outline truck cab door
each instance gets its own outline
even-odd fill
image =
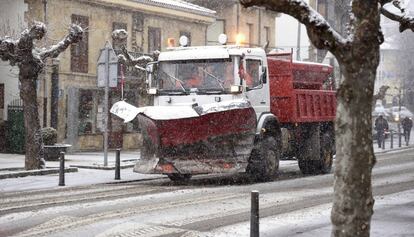
[[[266,60],[265,62],[260,58],[246,58],[244,61],[245,74],[244,76],[246,88],[246,95],[256,112],[257,118],[259,118],[262,113],[270,111],[270,101],[269,86],[268,73],[266,69],[267,65]]]

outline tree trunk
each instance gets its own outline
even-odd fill
[[[25,126],[25,142],[26,146],[25,161],[25,170],[40,169],[44,163],[42,156],[39,118],[37,100],[37,88],[36,84],[38,73],[34,72],[36,69],[27,65],[22,65],[24,66],[20,67],[19,79],[21,87],[20,92],[20,96],[23,101],[24,120]]]
[[[336,157],[334,195],[334,199],[331,217],[333,225],[332,236],[341,237],[369,236],[370,232],[370,223],[373,212],[374,199],[372,195],[371,174],[375,161],[372,140],[372,123],[371,106],[367,106],[367,103],[372,104],[374,86],[377,64],[375,62],[379,53],[373,51],[374,54],[358,60],[356,56],[347,64],[342,64],[342,69],[345,78],[338,91],[338,103],[336,119]],[[373,59],[368,63],[368,58]]]

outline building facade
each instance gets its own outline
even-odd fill
[[[15,38],[19,37],[20,33],[25,29],[27,25],[24,19],[24,15],[27,10],[27,4],[25,4],[24,0],[5,0],[1,2],[0,13],[0,35]],[[5,62],[0,60],[0,121],[7,120],[7,104],[11,103],[14,100],[19,99],[18,81],[16,77],[18,74],[18,68],[10,66],[9,62]]]
[[[218,45],[218,36],[223,33],[227,35],[228,39],[228,44],[237,44],[253,47],[262,47],[269,41],[269,48],[275,48],[275,18],[277,13],[258,7],[244,8],[237,0],[226,0],[228,1],[214,0],[207,1],[201,0],[187,0],[193,3],[215,10],[217,13],[217,18],[214,23],[207,27],[207,45]]]
[[[129,34],[126,44],[128,49],[137,55],[150,54],[155,50],[165,50],[169,38],[178,39],[180,35],[186,34],[193,44],[206,45],[206,37],[207,27],[216,20],[215,11],[182,1],[167,0],[163,1],[149,0],[31,0],[24,0],[27,9],[24,13],[24,20],[29,26],[32,21],[41,21],[46,23],[48,31],[44,40],[38,43],[38,47],[49,46],[55,44],[66,35],[69,25],[74,23],[79,24],[86,30],[83,40],[77,44],[70,47],[55,60],[49,60],[43,74],[39,77],[38,92],[40,107],[40,117],[43,127],[49,126],[57,128],[58,134],[58,141],[71,144],[74,150],[101,150],[103,146],[104,89],[97,87],[97,61],[101,51],[107,42],[113,43],[111,37],[112,31],[116,29],[126,29]],[[140,135],[135,124],[123,124],[121,120],[109,115],[109,147],[129,149],[139,147]],[[125,98],[132,104],[140,104],[139,91],[143,89],[142,72],[134,71],[126,71]],[[114,103],[121,100],[120,87],[110,88],[109,99],[109,107]],[[115,44],[115,49],[120,46]]]
[[[21,105],[19,92],[18,69],[16,66],[13,67],[7,62],[0,60],[0,151],[6,151],[9,146],[8,130],[8,126],[7,122],[10,118],[12,121],[15,117],[8,118],[8,106]],[[20,34],[27,26],[27,25],[24,19],[24,15],[28,8],[24,0],[5,0],[0,2],[0,36],[5,37],[18,38]],[[18,141],[23,141],[23,137],[21,135],[20,139],[15,138],[16,144],[22,145]]]

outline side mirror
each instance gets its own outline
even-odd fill
[[[266,66],[262,66],[261,69],[261,82],[264,84],[268,83],[267,82],[267,68]]]

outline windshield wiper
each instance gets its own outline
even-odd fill
[[[222,83],[223,83],[221,80],[214,75],[209,72],[203,68],[202,69],[203,73],[204,72],[208,75],[215,79],[218,84],[219,84],[223,91],[225,90],[225,89]]]
[[[226,91],[223,89],[224,90],[219,90],[215,89],[217,90],[207,89],[202,89],[198,91],[198,94],[222,94]]]
[[[160,71],[168,76],[169,79],[170,77],[170,81],[175,85],[175,82],[178,82],[183,92],[186,92],[186,90],[183,84],[183,81],[165,72],[164,70],[160,69],[159,69]],[[174,80],[171,80],[172,79]]]

